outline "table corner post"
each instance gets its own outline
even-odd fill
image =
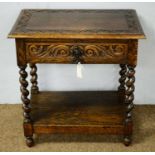
[[[125,124],[124,139],[124,143],[127,147],[128,146],[131,144],[132,139],[131,139],[133,127],[132,118],[132,110],[134,107],[133,100],[134,102],[134,95],[135,85],[134,87],[135,79],[135,69],[136,65],[129,65],[128,63],[127,67],[128,71],[127,72],[127,79],[125,85],[126,83],[125,98],[126,109]]]
[[[20,77],[19,80],[21,85],[20,87],[21,95],[21,99],[23,104],[23,108],[24,114],[23,112],[24,120],[23,124],[25,139],[26,137],[26,142],[27,146],[31,147],[32,146],[34,145],[33,136],[32,120],[30,114],[31,111],[30,100],[28,97],[29,93],[29,90],[27,89],[28,85],[28,81],[26,79],[28,75],[26,71],[26,69],[27,65],[22,65],[18,67],[20,68],[20,72],[19,70]]]
[[[19,72],[20,78],[19,77],[20,84],[21,98],[23,106],[23,110],[24,112],[23,114],[24,118],[23,125],[24,131],[24,135],[26,139],[26,145],[30,147],[34,145],[33,136],[33,129],[32,120],[30,114],[31,110],[30,99],[28,98],[29,94],[29,90],[27,89],[28,85],[28,81],[26,80],[28,75],[27,71],[26,70],[27,66],[26,55],[25,43],[24,39],[16,39],[16,44],[17,60],[17,64],[19,68]]]

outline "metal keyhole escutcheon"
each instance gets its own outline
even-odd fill
[[[81,62],[80,63],[84,62],[82,60],[82,58],[83,53],[82,49],[77,46],[75,46],[71,49],[71,53],[73,57],[73,63],[77,64],[77,63]]]

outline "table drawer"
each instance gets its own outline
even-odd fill
[[[125,63],[128,51],[128,44],[126,43],[48,43],[44,43],[38,42],[40,43],[26,43],[26,58],[27,62],[36,63],[78,63],[78,62],[90,64],[99,63],[97,64],[108,63]]]

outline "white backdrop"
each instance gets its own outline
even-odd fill
[[[147,38],[146,40],[139,40],[139,46],[138,65],[136,69],[136,81],[135,100],[135,104],[155,104],[155,67],[155,26],[155,3],[0,3],[0,59],[0,103],[21,103],[20,99],[19,82],[18,68],[16,64],[16,59],[15,44],[13,39],[7,39],[7,35],[14,23],[21,9],[30,8],[65,9],[136,9],[141,23]],[[119,67],[116,65],[84,65],[83,79],[78,79],[76,76],[76,65],[39,65],[39,86],[41,90],[103,90],[116,89],[118,85],[118,81],[119,75],[118,76]]]

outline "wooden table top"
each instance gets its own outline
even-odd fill
[[[140,24],[135,10],[51,10],[28,9],[22,10],[17,20],[8,37],[11,38],[81,38],[90,38],[97,39],[95,38],[102,39],[107,38],[120,39],[136,39],[145,38],[143,31]]]

